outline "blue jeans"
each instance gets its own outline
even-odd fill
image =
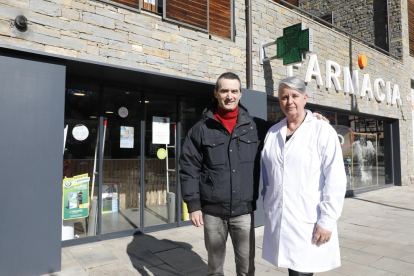
[[[234,250],[237,276],[253,276],[255,272],[254,264],[255,248],[254,223],[253,214],[247,214],[234,217],[218,215],[212,215],[203,213],[204,229],[205,245],[208,252],[208,270],[207,275],[210,276],[216,275],[221,276],[223,275],[223,268],[226,251],[226,243],[229,232],[232,240]]]

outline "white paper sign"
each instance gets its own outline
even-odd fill
[[[89,135],[89,131],[87,127],[83,125],[77,125],[73,128],[72,132],[73,136],[76,140],[81,141],[85,140]]]
[[[170,125],[170,118],[166,117],[157,117],[153,116],[152,138],[152,144],[170,144],[170,129],[169,131]]]
[[[134,127],[121,126],[120,133],[120,148],[134,148]]]

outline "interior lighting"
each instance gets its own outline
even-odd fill
[[[106,111],[106,113],[110,114],[114,112],[111,111]]]
[[[83,93],[73,93],[73,95],[78,96],[85,96],[85,94]]]
[[[97,118],[97,116],[90,116],[90,118]]]
[[[149,101],[145,101],[145,103],[149,103]],[[140,101],[139,101],[140,103],[142,102]]]

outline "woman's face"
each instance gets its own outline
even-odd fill
[[[279,99],[280,105],[284,114],[288,117],[296,116],[301,114],[304,112],[304,108],[308,97],[307,94],[303,95],[300,92],[285,85],[284,84],[281,88],[279,95]]]

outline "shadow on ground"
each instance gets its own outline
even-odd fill
[[[135,268],[140,275],[148,276],[181,275],[186,275],[190,276],[194,275],[205,275],[207,271],[207,266],[204,262],[195,252],[191,251],[192,247],[190,244],[181,242],[174,242],[167,239],[159,240],[151,236],[143,234],[138,234],[133,236],[133,240],[127,245],[127,253],[134,270]]]

